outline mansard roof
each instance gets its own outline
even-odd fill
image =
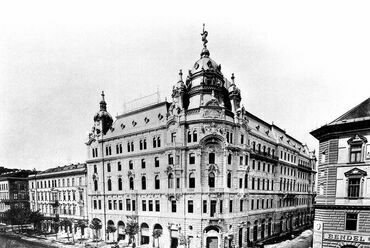
[[[330,137],[335,137],[339,136],[344,133],[353,132],[357,132],[362,130],[369,129],[370,125],[370,98],[367,99],[348,111],[347,112],[330,123],[322,126],[321,127],[310,132],[311,135],[320,140],[328,139]]]
[[[364,101],[347,112],[341,116],[330,123],[330,125],[339,123],[343,122],[360,120],[364,118],[370,118],[370,98],[369,98]]]

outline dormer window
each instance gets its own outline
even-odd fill
[[[355,168],[345,173],[345,177],[347,177],[347,197],[351,199],[357,199],[361,197],[362,197],[364,183],[364,179],[367,175],[366,171],[356,168]]]
[[[366,142],[367,144],[367,139],[365,137],[358,135],[356,135],[347,141],[350,146],[349,151],[349,162],[352,163],[357,163],[363,161],[363,146]]]

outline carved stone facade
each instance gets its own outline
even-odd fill
[[[240,104],[241,98],[240,91],[235,84],[233,75],[230,82],[221,72],[221,66],[210,58],[210,53],[206,46],[207,34],[204,30],[203,37],[204,45],[200,58],[189,72],[184,83],[180,70],[179,79],[173,88],[172,102],[162,102],[117,116],[111,128],[99,136],[91,134],[87,143],[88,151],[87,169],[89,209],[89,220],[98,219],[103,226],[100,238],[112,240],[114,238],[129,241],[124,232],[127,222],[133,219],[139,223],[140,231],[136,240],[140,245],[159,243],[159,247],[174,247],[186,243],[191,247],[240,247],[274,238],[310,226],[312,218],[312,208],[315,158],[308,148],[275,125],[267,123],[247,111]],[[105,233],[108,224],[118,227],[115,235]],[[162,230],[162,236],[155,240],[152,235],[154,230]],[[99,119],[94,125],[103,126],[107,119]]]

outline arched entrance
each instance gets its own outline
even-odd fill
[[[149,231],[149,227],[147,223],[142,223],[140,227],[141,233],[141,238],[140,243],[141,245],[145,244],[149,244],[149,239],[150,235]]]
[[[204,229],[205,237],[206,248],[217,248],[219,247],[220,239],[220,231],[219,227],[215,226],[209,226]]]
[[[159,243],[160,237],[161,237],[163,233],[163,229],[161,225],[157,223],[157,224],[154,225],[153,232],[153,247],[160,247]]]
[[[125,225],[123,221],[118,221],[117,226],[118,234],[118,239],[117,237],[118,242],[120,240],[125,240],[126,236],[125,238]]]
[[[91,221],[90,226],[90,227],[93,231],[93,239],[95,239],[96,241],[96,239],[100,240],[101,238],[101,234],[100,232],[102,227],[102,223],[100,219],[96,218],[95,218]]]
[[[108,220],[107,223],[106,234],[107,232],[106,237],[107,235],[107,240],[114,240],[114,234],[116,231],[116,229],[113,221],[112,220]],[[109,237],[113,236],[112,237],[112,238]]]

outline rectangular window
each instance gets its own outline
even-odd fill
[[[193,204],[193,200],[189,200],[188,203],[188,213],[193,213],[194,210],[192,209],[194,208]]]
[[[240,200],[240,212],[244,211],[243,210],[243,202],[244,204],[243,200]]]
[[[176,212],[177,210],[177,208],[176,201],[171,201],[171,210],[172,212]]]
[[[146,166],[145,159],[142,159],[141,161],[141,165],[142,169],[145,169]]]
[[[207,213],[207,200],[203,200],[203,213]]]
[[[132,200],[132,211],[135,211],[136,209],[136,200]]]
[[[233,200],[229,200],[229,212],[232,213],[233,211]]]
[[[172,154],[168,154],[168,164],[171,165],[173,164],[173,155]]]
[[[347,213],[346,216],[346,228],[344,229],[349,230],[351,230],[356,231],[357,229],[357,224],[358,214],[352,213]]]
[[[348,197],[351,198],[358,198],[360,195],[360,178],[349,178],[348,181]]]
[[[177,142],[176,141],[176,133],[174,132],[175,133],[171,133],[171,143]]]
[[[255,209],[254,208],[254,199],[252,199],[251,202],[251,210]]]
[[[352,145],[350,149],[350,161],[351,163],[356,162],[361,162],[361,157],[362,145]]]
[[[146,211],[146,200],[142,200],[142,211]]]
[[[239,178],[239,188],[242,188],[243,186],[243,179],[241,178]]]
[[[155,157],[155,167],[159,167],[159,158],[157,157]]]
[[[241,139],[240,143],[243,144],[244,144],[244,136],[245,135],[241,134]]]
[[[94,200],[93,203],[94,209],[97,209],[97,200]]]
[[[149,209],[149,211],[153,211],[153,200],[149,200],[149,205],[148,203]]]
[[[155,210],[156,212],[160,212],[160,200],[155,200]]]
[[[108,200],[108,209],[111,210],[112,210],[112,201],[110,200]]]
[[[98,200],[98,205],[99,209],[103,209],[102,208],[101,200]]]
[[[122,210],[123,209],[123,205],[122,200],[119,200],[119,210]]]
[[[130,199],[126,199],[126,209],[127,211],[131,211],[131,200]]]
[[[121,171],[122,169],[121,162],[118,162],[117,167],[118,167],[118,171]]]

